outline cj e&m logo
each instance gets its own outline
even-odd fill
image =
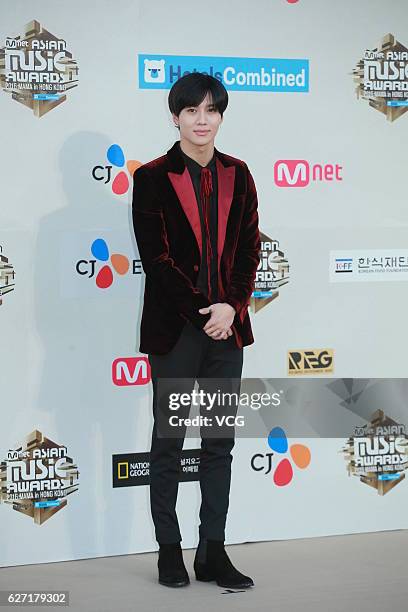
[[[257,472],[263,472],[266,476],[273,472],[273,481],[276,486],[283,487],[288,485],[292,482],[294,475],[293,464],[300,469],[305,469],[310,465],[311,459],[311,454],[310,450],[306,445],[300,444],[289,444],[285,431],[280,427],[274,427],[269,434],[268,439],[268,445],[273,452],[269,452],[264,454],[258,453],[254,455],[251,460],[251,468]],[[280,457],[277,465],[274,464],[274,457],[275,453]],[[290,458],[281,456],[286,455],[289,452]]]
[[[310,349],[308,350],[296,350],[288,351],[287,357],[288,361],[288,375],[330,374],[334,372],[334,351],[331,349]]]
[[[144,385],[149,383],[151,379],[151,370],[149,361],[147,357],[132,357],[128,358],[118,358],[113,361],[112,366],[112,380],[115,385],[120,386],[129,386]]]
[[[110,185],[112,193],[116,195],[123,195],[128,193],[130,185],[130,179],[137,168],[143,164],[137,160],[126,160],[123,150],[118,144],[112,144],[107,150],[106,154],[107,162],[103,164],[94,166],[92,170],[92,176],[94,180]]]
[[[308,161],[299,159],[285,160],[282,159],[275,162],[274,169],[274,181],[277,187],[294,187],[303,188],[308,186],[311,182],[316,183],[324,183],[341,182],[343,179],[343,167],[339,164],[332,164],[328,163],[324,164],[316,163],[311,165]]]
[[[82,259],[77,261],[76,266],[76,270],[77,274],[90,279],[95,277],[95,282],[98,288],[103,289],[109,288],[114,283],[114,274],[121,276],[128,274],[141,274],[142,269],[140,260],[136,259],[130,260],[126,255],[115,253],[111,254],[107,243],[103,238],[97,238],[92,244],[90,249],[94,259]],[[101,266],[98,271],[98,261]]]

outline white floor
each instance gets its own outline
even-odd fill
[[[88,560],[0,569],[0,589],[70,590],[70,608],[50,607],[46,609],[95,612],[185,612],[216,612],[244,610],[286,612],[402,612],[408,610],[408,585],[406,555],[408,540],[408,531],[387,532],[297,540],[242,544],[226,547],[231,559],[237,568],[254,578],[255,587],[243,592],[229,592],[213,583],[200,583],[195,580],[192,565],[195,550],[184,550],[184,558],[192,583],[187,587],[172,589],[159,585],[157,581],[157,552]],[[4,610],[23,609],[19,607],[6,606]]]

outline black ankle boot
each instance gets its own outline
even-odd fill
[[[253,580],[248,576],[244,575],[235,568],[229,558],[225,550],[223,541],[207,540],[201,538],[196,553],[194,563],[194,569],[197,581],[210,581],[215,580],[218,586],[229,588],[246,588],[254,585]]]
[[[188,585],[190,582],[189,578],[183,559],[181,547],[179,542],[175,543],[169,544],[160,544],[158,563],[159,575],[158,583],[171,587],[179,587]]]

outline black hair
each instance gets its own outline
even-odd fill
[[[216,78],[199,72],[195,72],[183,76],[174,83],[170,90],[168,97],[168,104],[171,112],[178,116],[183,109],[187,107],[196,107],[203,101],[207,93],[211,93],[212,103],[222,116],[228,104],[228,94],[223,84]]]

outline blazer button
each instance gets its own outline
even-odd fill
[[[196,273],[199,269],[199,267],[196,263],[193,267],[193,269]]]

